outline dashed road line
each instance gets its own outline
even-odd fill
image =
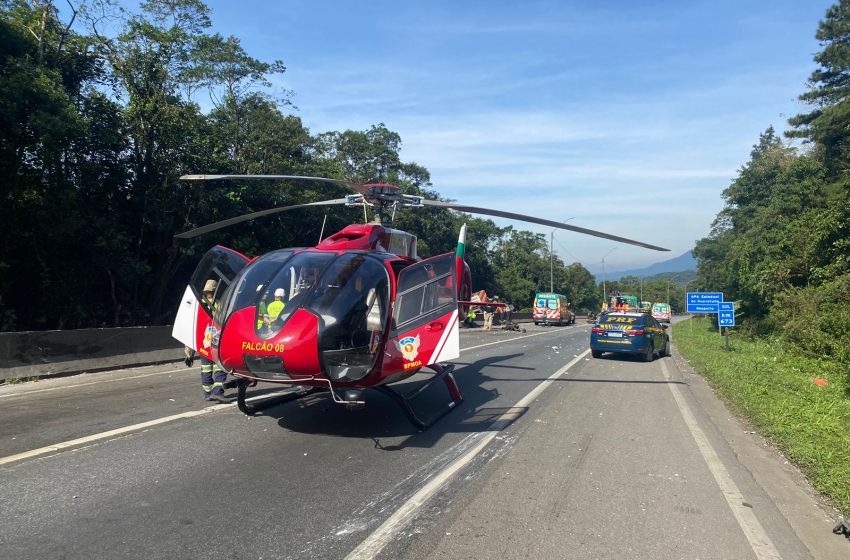
[[[388,519],[346,556],[346,560],[364,560],[374,558],[405,529],[410,522],[415,519],[417,513],[436,493],[446,486],[453,476],[478,456],[497,435],[515,419],[511,411],[502,415],[483,431],[481,439],[476,445],[440,472],[436,474],[418,491],[399,508]],[[526,407],[550,385],[591,352],[587,349],[539,384],[508,410]]]

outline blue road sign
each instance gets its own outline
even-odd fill
[[[687,312],[692,313],[717,313],[719,304],[723,301],[723,294],[719,292],[687,292]]]
[[[722,302],[718,304],[718,327],[735,327],[734,306],[734,302]]]

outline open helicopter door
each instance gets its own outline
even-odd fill
[[[172,336],[180,342],[208,359],[213,359],[211,352],[212,337],[218,333],[219,327],[213,320],[224,292],[236,276],[250,261],[247,257],[235,251],[222,246],[215,246],[206,253],[194,271],[190,284],[186,288],[179,306],[172,331]],[[216,281],[216,286],[212,302],[208,301],[203,294],[205,285],[211,280]]]
[[[399,373],[390,377],[398,379],[417,372],[426,366],[435,372],[434,376],[409,393],[402,393],[385,384],[376,388],[392,398],[402,409],[410,421],[420,430],[425,430],[464,400],[452,375],[454,364],[441,363],[459,357],[459,334],[455,254],[448,253],[410,265],[398,274],[396,297],[393,308],[390,341],[385,347],[384,369]],[[413,408],[414,401],[430,386],[440,380],[444,381],[450,397],[448,404],[428,418],[421,418]]]
[[[459,358],[459,332],[457,298],[457,284],[454,253],[446,253],[411,265],[401,271],[398,278],[396,299],[393,308],[393,327],[390,335],[392,343],[387,345],[386,351],[391,369],[410,370]]]

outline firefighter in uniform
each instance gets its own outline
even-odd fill
[[[266,310],[263,319],[266,328],[269,328],[271,324],[279,317],[286,305],[284,301],[285,295],[285,290],[281,288],[277,288],[274,292],[274,300],[266,306]]]
[[[201,355],[201,379],[202,387],[205,399],[209,401],[216,401],[222,403],[230,403],[231,401],[224,395],[227,373],[216,363]],[[203,297],[209,304],[212,309],[217,309],[219,303],[214,301],[214,296],[217,285],[216,280],[209,279],[205,284],[203,292]]]

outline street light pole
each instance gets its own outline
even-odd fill
[[[554,228],[550,234],[550,293],[554,293],[553,268],[553,254]],[[561,223],[565,223],[575,217],[574,216],[562,221]]]
[[[554,228],[550,234],[550,293],[554,293],[553,276],[553,248],[554,232]]]
[[[601,261],[603,269],[603,303],[607,303],[606,277],[605,264],[605,258],[612,252],[616,249],[616,246],[607,252],[602,258]]]

